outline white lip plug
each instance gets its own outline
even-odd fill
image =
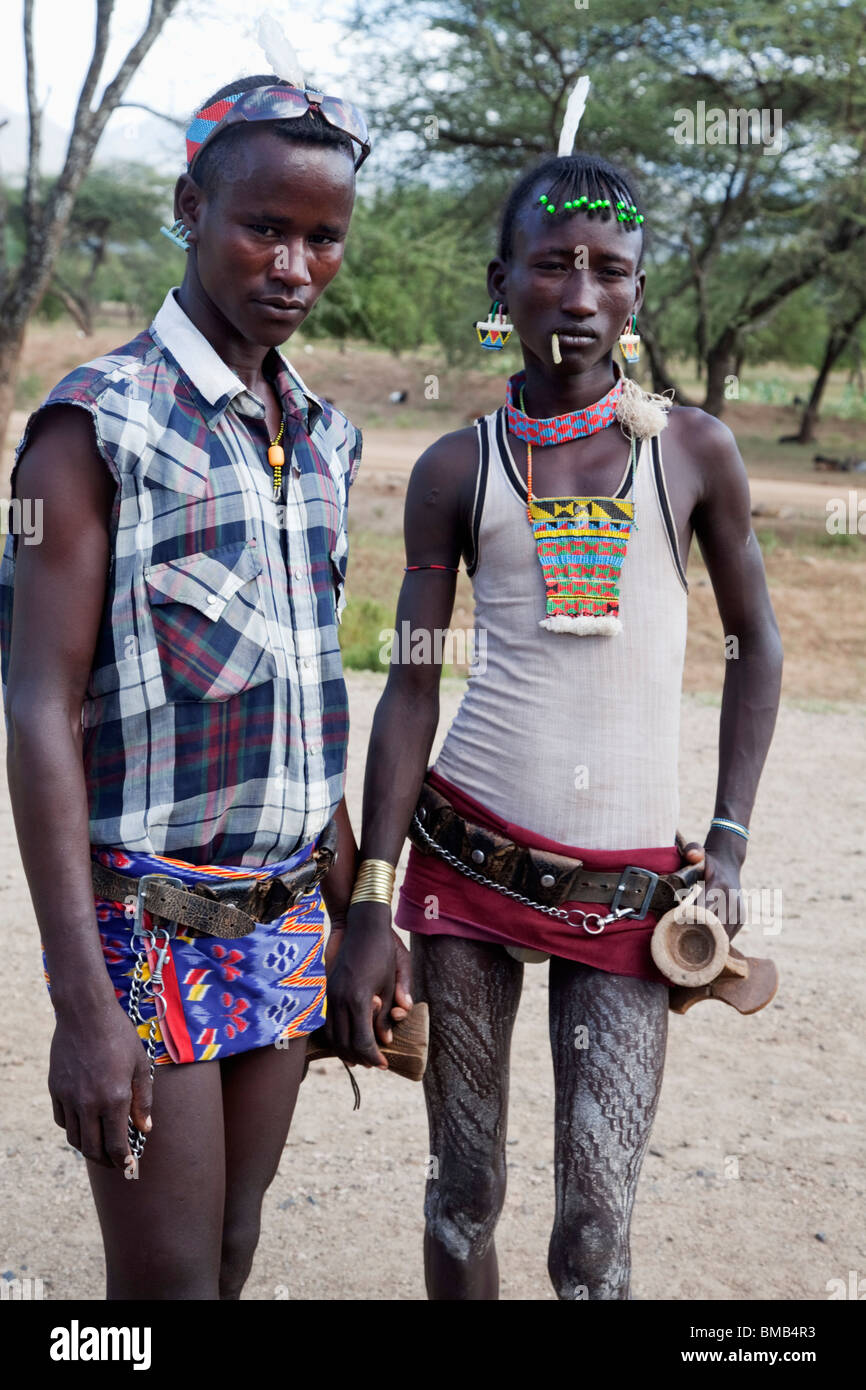
[[[552,356],[554,364],[558,364],[562,362],[562,358],[559,346],[559,341],[557,333],[553,333],[551,336],[551,346]]]

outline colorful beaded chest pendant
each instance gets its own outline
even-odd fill
[[[621,378],[603,399],[582,410],[549,419],[532,419],[523,408],[524,371],[509,379],[506,402],[506,418],[509,431],[527,442],[528,486],[527,514],[533,533],[546,591],[546,615],[539,624],[550,631],[581,636],[616,636],[623,628],[619,614],[619,580],[632,527],[636,527],[634,511],[634,485],[636,462],[636,438],[631,434],[631,497],[534,497],[532,490],[532,446],[556,444],[591,434],[613,423],[623,387]]]

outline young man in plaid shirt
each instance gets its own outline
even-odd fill
[[[0,614],[11,792],[19,843],[39,926],[56,1017],[49,1082],[56,1121],[86,1158],[105,1243],[109,1299],[238,1299],[258,1241],[262,1196],[278,1168],[302,1073],[306,1038],[324,1019],[325,971],[322,890],[338,948],[355,867],[355,846],[343,798],[348,718],[337,633],[347,555],[346,507],[360,456],[360,435],[342,415],[308,391],[277,347],[297,328],[340,267],[354,199],[354,173],[370,149],[363,117],[348,103],[266,76],[233,82],[199,108],[187,134],[188,167],[176,186],[174,235],[189,253],[183,284],[169,293],[150,327],[129,344],[70,373],[31,417],[17,453],[12,490],[43,505],[43,542],[35,547],[8,540],[0,582]],[[338,844],[340,861],[318,889]]]

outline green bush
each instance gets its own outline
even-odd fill
[[[845,419],[853,419],[866,420],[866,398],[863,393],[850,384],[845,385],[839,402],[833,407],[832,414]]]
[[[780,544],[780,539],[776,531],[771,529],[760,529],[755,534],[762,551],[766,555],[770,555],[777,549]]]
[[[819,545],[823,548],[838,550],[839,549],[854,549],[864,544],[864,537],[858,534],[852,534],[847,532],[833,533],[823,532],[819,538]]]
[[[340,643],[343,663],[346,668],[360,670],[386,671],[388,665],[382,661],[379,654],[385,640],[380,634],[392,626],[393,617],[383,604],[371,599],[349,601],[343,613],[340,631]]]
[[[14,409],[30,411],[39,403],[45,394],[44,384],[40,373],[32,371],[20,376],[15,382],[14,395]]]

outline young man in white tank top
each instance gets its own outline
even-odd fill
[[[434,633],[449,628],[461,555],[474,582],[477,627],[486,629],[486,666],[475,671],[432,775],[433,784],[469,819],[500,827],[514,843],[567,853],[579,862],[618,872],[625,863],[671,868],[705,858],[704,883],[736,901],[750,815],[776,718],[782,651],[750,516],[747,474],[730,430],[700,409],[672,407],[666,421],[618,383],[611,353],[625,333],[625,351],[644,297],[643,214],[627,177],[603,160],[571,155],[546,161],[517,184],[505,208],[498,256],[489,264],[488,291],[509,313],[522,345],[526,374],[510,385],[510,407],[439,440],[418,459],[409,484],[405,518],[407,566],[395,629]],[[412,932],[413,993],[431,1007],[431,1046],[425,1086],[437,1177],[427,1184],[425,1266],[430,1298],[491,1299],[499,1293],[494,1231],[504,1198],[509,1046],[522,980],[521,947],[541,946],[550,956],[550,1026],[556,1086],[556,1215],[549,1256],[550,1276],[560,1299],[629,1298],[629,1227],[635,1188],[658,1099],[666,1044],[668,989],[649,959],[646,922],[607,920],[602,932],[584,911],[561,921],[414,847],[397,921]],[[360,871],[342,950],[329,983],[329,1029],[344,1058],[380,1067],[394,995],[396,939],[389,910],[393,872],[419,798],[438,721],[439,664],[394,663],[375,716],[367,767]],[[715,592],[723,632],[738,638],[739,659],[726,664],[714,823],[702,846],[676,846],[678,717],[685,636],[686,564],[696,534]],[[578,528],[591,525],[588,499],[599,500],[610,568],[563,567],[562,503]],[[432,885],[439,918],[421,910]],[[575,1045],[577,1027],[587,1029],[588,1046]]]

